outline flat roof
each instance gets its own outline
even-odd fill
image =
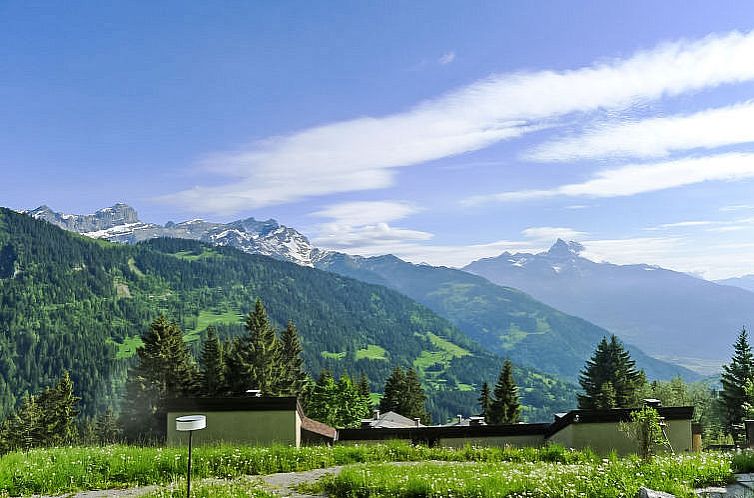
[[[210,412],[243,411],[267,411],[271,410],[282,411],[297,411],[303,416],[303,411],[296,397],[246,396],[240,396],[236,397],[209,397],[179,398],[168,400],[166,404],[166,408],[168,412],[203,411]]]

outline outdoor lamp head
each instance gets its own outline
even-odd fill
[[[191,431],[203,429],[206,427],[206,416],[202,415],[188,415],[186,416],[176,417],[176,431]]]

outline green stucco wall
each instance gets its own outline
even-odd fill
[[[624,433],[620,432],[618,423],[600,422],[602,423],[573,423],[550,437],[548,441],[570,448],[579,449],[590,448],[599,454],[607,454],[614,450],[620,454],[636,453],[638,449],[638,443],[634,440],[628,438]],[[679,452],[691,451],[692,447],[691,420],[671,420],[666,422],[666,431],[674,451]]]
[[[207,416],[207,426],[204,430],[195,431],[193,437],[193,444],[212,444],[221,443],[263,445],[276,443],[280,444],[300,446],[301,440],[301,419],[296,411],[233,411],[211,412],[170,412],[167,416],[167,425],[168,429],[167,440],[167,445],[186,445],[188,440],[188,433],[175,431],[175,418],[186,415],[201,414]]]

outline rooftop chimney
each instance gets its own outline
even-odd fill
[[[459,426],[463,421],[463,416],[460,414],[457,415],[457,419]]]
[[[374,409],[373,412],[373,416],[374,420],[378,420],[380,417],[380,410],[378,409]]]
[[[417,417],[417,418],[414,419],[416,428],[417,427],[420,427],[421,423],[421,419]]]

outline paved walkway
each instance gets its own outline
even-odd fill
[[[326,497],[326,494],[314,495],[307,495],[296,492],[296,488],[302,483],[313,482],[324,476],[339,473],[343,466],[334,467],[300,472],[281,473],[259,476],[245,476],[251,482],[261,482],[265,489],[282,497],[297,498],[317,498]],[[116,489],[75,492],[56,496],[38,495],[33,495],[34,498],[137,498],[160,488],[159,486],[146,486],[124,489]],[[207,483],[225,482],[224,481],[212,478],[197,481]]]

